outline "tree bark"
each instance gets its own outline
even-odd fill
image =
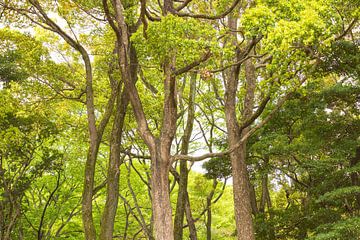
[[[252,212],[249,187],[249,181],[246,162],[246,142],[243,142],[240,146],[230,153],[230,157],[232,166],[233,186],[234,203],[237,234],[237,239],[242,240],[255,240],[254,229],[252,219]],[[232,66],[227,76],[225,94],[225,117],[228,134],[228,140],[229,148],[234,148],[247,132],[248,128],[244,129],[240,132],[239,122],[237,122],[236,111],[236,95],[239,79],[240,65]],[[251,106],[253,99],[254,90],[253,87],[255,83],[251,83],[254,81],[254,72],[252,73],[246,69],[247,91],[245,98],[243,116],[242,120],[247,117],[249,112],[251,113],[253,106]],[[237,29],[237,19],[231,16],[228,17],[230,29]],[[236,52],[236,62],[239,62],[240,51],[237,47]],[[234,45],[237,46],[235,33],[233,33],[234,37]],[[250,66],[246,67],[250,69]]]
[[[121,92],[121,96],[119,93],[117,97],[116,108],[116,112],[111,134],[110,147],[110,154],[108,167],[107,180],[107,190],[106,201],[102,216],[101,224],[100,237],[101,240],[111,240],[113,237],[114,223],[118,205],[119,190],[120,167],[121,163],[121,153],[120,155],[121,145],[122,133],[127,106],[129,102],[128,96],[125,89]]]
[[[171,164],[170,153],[171,145],[176,132],[177,109],[175,93],[176,85],[175,76],[171,73],[174,66],[175,58],[171,57],[165,61],[164,68],[165,77],[164,84],[165,95],[163,111],[163,120],[160,137],[155,139],[155,149],[150,148],[152,164],[152,176],[151,180],[152,192],[152,202],[154,221],[155,240],[170,240],[174,239],[174,234],[172,220],[172,210],[170,202],[169,177],[169,173]]]
[[[188,174],[187,161],[180,161],[179,189],[178,192],[176,211],[174,223],[174,234],[175,240],[183,240],[183,224],[186,207],[190,209],[190,205],[188,197],[187,187],[188,181]],[[194,105],[196,89],[196,74],[192,74],[190,81],[190,90],[189,97],[188,110],[187,121],[182,140],[181,150],[181,154],[186,155],[188,154],[189,145],[193,126],[195,110]],[[192,240],[196,239],[196,230],[195,233],[193,227],[190,228],[190,224],[194,222],[188,221],[189,228],[191,231],[190,235]]]
[[[157,139],[156,152],[152,153],[152,164],[151,168],[152,176],[151,178],[152,206],[154,222],[154,234],[156,240],[169,240],[174,239],[172,221],[172,209],[170,204],[169,185],[169,172],[170,166],[169,155],[167,149],[162,146],[159,139]]]
[[[212,233],[211,229],[212,223],[212,200],[215,193],[216,188],[218,184],[218,181],[215,179],[213,179],[213,183],[212,190],[210,193],[207,197],[207,213],[206,228],[206,232],[207,240],[211,240],[212,238]]]
[[[137,124],[138,132],[150,151],[151,159],[151,188],[155,238],[157,240],[170,240],[174,239],[173,225],[172,220],[172,211],[170,202],[169,177],[169,172],[171,163],[170,154],[171,145],[176,132],[177,111],[175,90],[176,86],[175,76],[173,73],[175,58],[171,56],[163,62],[165,76],[164,83],[164,90],[165,94],[163,112],[163,118],[160,137],[155,137],[150,130],[148,126],[147,121],[138,92],[135,85],[131,80],[130,61],[131,57],[135,52],[129,43],[129,31],[124,16],[124,9],[120,0],[112,0],[114,8],[117,27],[113,23],[111,17],[107,16],[108,20],[115,32],[119,46],[117,51],[120,69],[122,78],[128,91],[130,103],[131,103]],[[106,10],[106,0],[103,0],[104,7]]]
[[[190,206],[190,201],[188,193],[187,192],[185,206],[185,211],[188,225],[189,229],[190,237],[191,240],[197,240],[197,232],[195,224],[195,221],[192,215],[191,209]]]

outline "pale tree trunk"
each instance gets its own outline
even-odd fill
[[[194,224],[191,220],[191,212],[190,204],[188,196],[187,188],[188,180],[188,170],[186,161],[181,161],[180,165],[179,186],[177,202],[176,211],[174,222],[174,230],[175,240],[183,240],[183,226],[184,216],[186,212],[186,208],[188,208],[190,214],[187,215],[188,222],[190,233],[190,239],[197,239],[196,228],[194,232]],[[193,126],[195,110],[194,105],[196,89],[196,74],[192,74],[190,81],[190,88],[188,108],[187,121],[183,137],[182,136],[181,154],[185,155],[188,154],[189,145]]]

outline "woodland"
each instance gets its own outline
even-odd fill
[[[0,0],[0,240],[100,239],[203,240],[360,240],[360,0],[52,0]]]

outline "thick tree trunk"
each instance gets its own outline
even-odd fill
[[[248,174],[246,162],[246,142],[243,142],[240,146],[230,153],[230,157],[232,166],[233,186],[234,202],[237,237],[240,240],[255,240],[252,218],[252,213]],[[240,66],[233,66],[227,75],[225,97],[225,116],[228,134],[228,140],[229,148],[231,149],[235,147],[246,133],[247,128],[240,132],[240,128],[236,116],[236,96],[239,78]],[[247,117],[249,112],[251,113],[253,96],[251,96],[253,84],[248,84],[255,80],[250,76],[246,78],[252,81],[247,81],[247,91],[244,103],[244,108],[242,120]],[[229,16],[229,27],[232,29],[237,29],[237,19]],[[236,49],[236,61],[239,61],[240,50]],[[236,47],[236,40],[233,41]],[[234,34],[235,39],[237,34]]]
[[[177,109],[175,92],[176,86],[175,77],[172,70],[175,69],[175,58],[170,56],[163,63],[165,76],[164,83],[164,90],[165,96],[164,100],[163,117],[160,138],[156,138],[150,131],[137,89],[135,85],[131,80],[130,59],[133,51],[129,43],[129,33],[127,25],[125,21],[124,10],[121,0],[115,0],[112,1],[115,12],[115,16],[117,27],[115,26],[110,15],[106,0],[103,3],[107,16],[109,22],[112,26],[116,34],[119,46],[117,50],[122,78],[128,91],[129,97],[135,116],[138,130],[142,138],[150,150],[151,160],[151,170],[152,174],[151,179],[152,206],[153,210],[155,240],[170,240],[174,239],[173,225],[172,220],[172,211],[170,202],[169,181],[169,172],[171,163],[170,154],[171,145],[176,132]]]
[[[169,179],[170,162],[170,158],[169,152],[166,148],[162,147],[160,141],[157,139],[155,152],[151,152],[152,158],[152,164],[151,168],[152,176],[151,182],[152,200],[152,208],[153,210],[155,238],[157,240],[170,240],[174,239],[174,236],[172,220],[172,210],[170,202]]]
[[[155,240],[170,240],[174,239],[174,234],[172,218],[172,210],[170,200],[169,178],[169,174],[171,163],[170,155],[171,145],[176,132],[177,109],[175,93],[176,85],[175,77],[172,73],[172,69],[174,68],[175,58],[171,57],[164,61],[164,74],[165,72],[164,86],[165,96],[163,110],[163,119],[160,138],[155,138],[155,148],[151,148],[151,145],[149,145],[152,163],[152,177],[151,181],[152,191],[152,202],[154,221]]]
[[[252,218],[252,211],[250,199],[249,186],[247,174],[247,170],[245,160],[246,147],[244,143],[240,147],[230,154],[232,164],[233,184],[234,202],[235,212],[235,216],[237,231],[237,235],[239,240],[251,240],[255,239]],[[234,146],[240,139],[239,135],[233,134],[229,134],[229,147]]]

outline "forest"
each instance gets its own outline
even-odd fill
[[[360,0],[0,0],[0,240],[50,240],[54,239],[89,240],[133,239],[168,240],[360,240]]]

